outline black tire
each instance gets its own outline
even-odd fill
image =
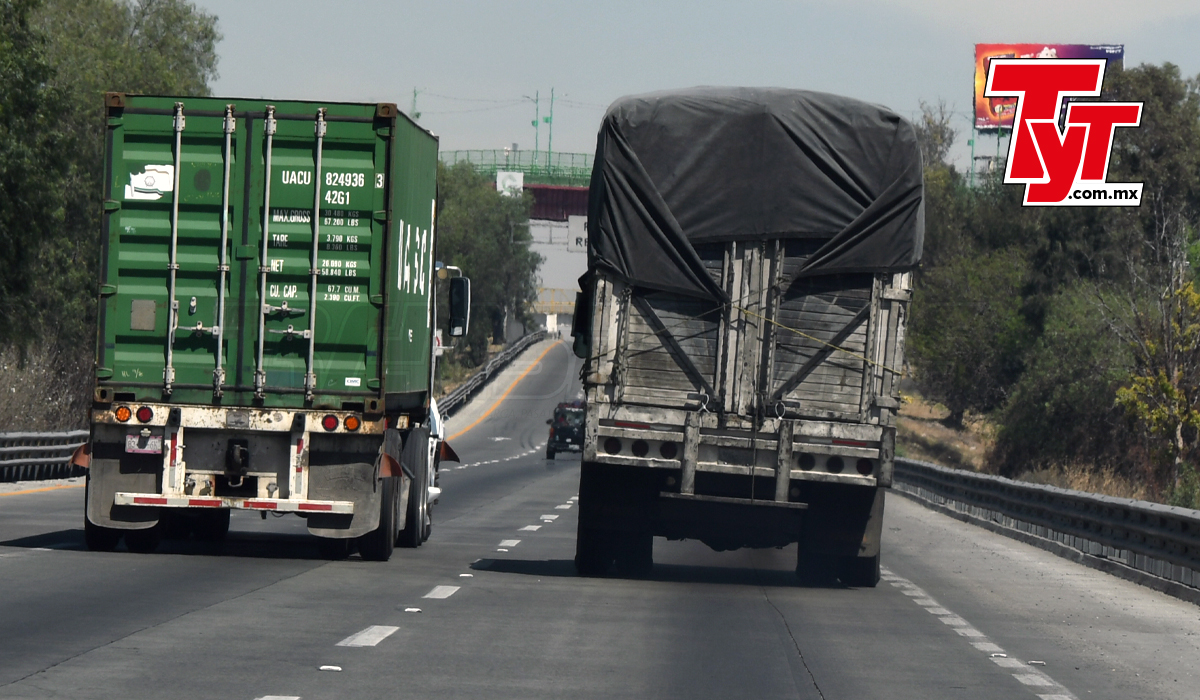
[[[839,563],[839,578],[844,585],[852,587],[867,588],[876,588],[881,576],[880,557],[877,553],[874,557],[843,557]]]
[[[318,538],[318,550],[322,558],[330,560],[341,560],[349,557],[351,540],[348,538]]]
[[[94,525],[85,515],[85,543],[89,551],[99,551],[110,552],[116,549],[123,531]]]
[[[798,555],[797,569],[796,573],[802,585],[813,586],[829,586],[837,583],[838,563],[837,558],[830,556],[810,553],[802,551]]]
[[[162,537],[161,523],[154,526],[146,529],[132,530],[127,531],[124,536],[126,548],[131,552],[143,554],[153,553],[159,547]]]
[[[370,561],[388,561],[393,552],[396,540],[399,501],[397,484],[399,477],[387,477],[382,480],[379,524],[376,529],[358,538],[358,548],[363,559]]]
[[[209,511],[204,511],[199,514],[192,525],[192,531],[198,541],[207,542],[221,542],[226,538],[230,525],[231,509],[222,508]]]
[[[397,544],[406,548],[418,548],[423,543],[429,526],[428,517],[429,512],[428,503],[428,431],[419,428],[412,431],[407,437],[403,450],[404,464],[412,468],[413,476],[409,491],[409,497],[406,507],[405,528],[399,532]]]
[[[170,509],[165,509],[160,517],[160,526],[162,529],[162,539],[169,540],[186,540],[192,535],[192,519]]]
[[[117,546],[123,533],[121,530],[99,526],[92,523],[86,514],[90,492],[90,474],[85,480],[85,512],[84,525],[85,543],[89,551],[99,551],[112,552]]]
[[[586,526],[581,521],[577,533],[577,546],[575,558],[575,568],[579,575],[589,577],[600,577],[606,574],[613,563],[614,557],[613,537],[611,533]]]
[[[548,446],[546,452],[546,458],[549,460],[554,460],[555,458],[556,452],[553,448]]]
[[[615,553],[616,568],[619,575],[632,578],[640,578],[649,576],[653,569],[653,535],[642,533],[623,533],[616,537],[617,545]]]

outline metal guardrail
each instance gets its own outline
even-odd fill
[[[450,416],[468,400],[471,396],[488,382],[496,372],[502,369],[526,348],[546,337],[546,331],[542,330],[525,336],[513,343],[503,351],[492,358],[481,368],[465,382],[450,392],[445,396],[437,399],[438,409],[443,419]]]
[[[64,478],[81,475],[83,470],[68,463],[75,448],[85,443],[89,433],[85,430],[65,432],[24,432],[0,433],[0,482]]]
[[[86,442],[89,433],[85,430],[65,432],[52,432],[0,433],[0,482],[53,479],[84,475],[82,469],[69,463],[75,449]],[[439,409],[444,417],[451,415],[474,393],[525,349],[546,337],[546,331],[539,331],[522,338],[491,359],[466,382],[438,401]]]
[[[895,459],[895,489],[994,529],[1006,530],[1049,541],[1085,556],[1073,558],[1195,602],[1200,602],[1200,511],[1016,481],[1006,478],[951,469],[915,460]],[[1144,576],[1126,575],[1136,572],[1162,580],[1162,586]]]

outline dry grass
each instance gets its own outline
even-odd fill
[[[1089,465],[1075,464],[1063,466],[1057,466],[1022,473],[1016,478],[1022,481],[1117,497],[1161,502],[1144,483],[1135,482],[1124,476],[1117,474],[1112,469],[1097,469]]]
[[[949,411],[943,406],[928,401],[912,392],[904,394],[897,422],[897,456],[926,461],[954,468],[979,472],[984,470],[987,454],[993,444],[993,428],[984,418],[968,414],[964,421],[964,429],[956,429],[945,424]],[[1142,500],[1162,501],[1146,484],[1116,473],[1112,469],[1083,464],[1069,464],[1027,471],[1017,475],[1017,480],[1104,495]]]
[[[905,392],[897,421],[897,456],[927,461],[954,468],[976,471],[982,470],[985,457],[992,444],[990,426],[983,419],[969,414],[964,420],[964,429],[959,429],[949,426],[944,422],[950,411],[943,406],[929,402],[915,394]]]
[[[92,364],[90,356],[67,357],[53,350],[42,347],[32,347],[23,360],[15,348],[0,348],[0,432],[57,431],[86,428],[91,389],[90,372]]]

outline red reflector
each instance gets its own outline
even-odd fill
[[[860,441],[838,439],[834,439],[831,443],[838,445],[860,447],[868,447],[868,443]]]
[[[303,437],[297,440],[296,450],[296,454],[301,454],[303,448],[304,442]]]
[[[302,503],[298,505],[298,510],[319,511],[331,511],[333,508],[332,504],[306,503]]]
[[[640,429],[651,429],[651,425],[642,423],[629,422],[623,421],[615,421],[614,426],[618,427]]]
[[[166,505],[169,499],[165,498],[144,497],[134,497],[134,504],[153,505]]]
[[[273,502],[244,501],[244,506],[248,508],[266,509],[277,510],[277,504]]]
[[[137,409],[136,416],[141,423],[146,423],[152,420],[154,415],[152,410],[149,406],[144,406]]]
[[[339,424],[339,419],[333,415],[326,415],[322,420],[322,425],[325,430],[330,431],[336,430]]]
[[[215,499],[201,499],[193,498],[188,501],[188,506],[205,507],[219,507],[225,504],[221,500]]]

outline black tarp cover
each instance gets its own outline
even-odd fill
[[[787,89],[705,87],[624,97],[609,107],[600,129],[589,198],[589,270],[600,270],[640,287],[726,301],[725,293],[708,276],[692,245],[697,243],[778,238],[814,238],[826,241],[795,276],[908,270],[920,261],[923,240],[922,167],[915,132],[909,123],[885,108],[830,94]]]

